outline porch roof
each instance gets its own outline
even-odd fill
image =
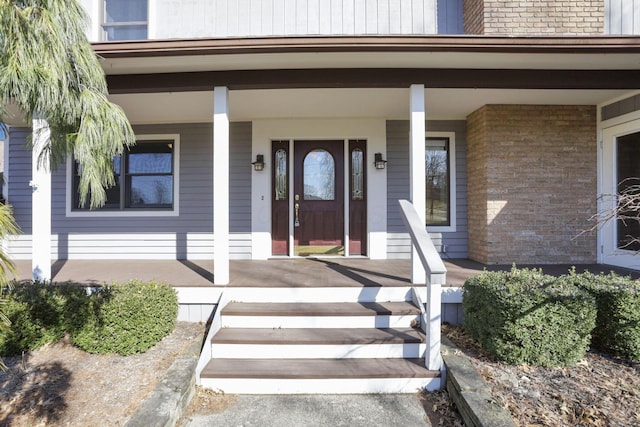
[[[94,51],[103,58],[103,67],[108,77],[109,90],[113,94],[210,90],[214,86],[226,86],[233,90],[288,88],[356,87],[407,87],[411,84],[423,84],[427,87],[440,88],[636,89],[639,73],[637,65],[640,59],[640,36],[543,37],[439,36],[390,36],[281,37],[130,41],[93,43]]]
[[[237,260],[230,262],[230,287],[280,287],[283,282],[293,287],[322,287],[327,286],[348,287],[385,286],[410,286],[410,260],[374,260],[354,258],[340,258],[310,259],[276,259],[263,261]],[[89,285],[99,285],[115,281],[124,282],[130,279],[165,281],[175,287],[213,287],[213,261],[161,260],[58,260],[52,265],[53,282],[73,282]],[[511,265],[486,265],[467,259],[444,260],[447,271],[447,287],[461,287],[466,279],[484,270],[499,271],[509,270]],[[578,273],[586,270],[595,273],[606,273],[613,271],[619,274],[640,278],[640,271],[599,264],[580,264],[575,266]],[[546,274],[559,275],[566,273],[572,266],[567,264],[551,265],[523,265],[518,267],[541,268]],[[19,271],[18,280],[29,280],[31,276],[31,260],[17,260],[16,264]]]

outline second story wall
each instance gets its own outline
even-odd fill
[[[150,19],[149,38],[165,39],[191,37],[297,36],[304,35],[340,35],[437,34],[436,0],[150,0],[151,5],[155,4],[155,10],[150,7]]]
[[[585,0],[573,2],[562,0],[293,0],[79,0],[91,17],[91,24],[87,31],[90,41],[146,39],[259,37],[278,36],[428,35],[445,34],[464,34],[511,36],[554,35],[590,36],[607,34],[620,35],[640,34],[640,0]]]

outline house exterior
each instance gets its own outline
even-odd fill
[[[157,0],[126,2],[87,0],[83,2],[93,21],[88,33],[103,61],[113,100],[123,106],[138,133],[142,148],[157,149],[159,140],[173,147],[161,156],[167,169],[137,181],[155,182],[166,194],[143,205],[121,200],[131,188],[113,189],[107,208],[93,212],[77,208],[72,161],[52,174],[51,259],[102,258],[210,259],[214,251],[213,212],[221,203],[228,207],[228,258],[258,259],[295,255],[293,197],[274,196],[276,178],[297,177],[297,170],[276,170],[276,145],[292,156],[297,140],[341,140],[343,182],[340,195],[353,194],[341,207],[340,230],[334,240],[344,244],[344,255],[377,259],[409,256],[409,245],[394,201],[411,196],[409,188],[419,184],[409,168],[410,132],[425,132],[417,137],[436,171],[429,179],[426,200],[431,209],[426,224],[444,257],[471,258],[484,263],[603,262],[633,267],[635,261],[620,252],[615,227],[581,235],[607,194],[615,193],[615,160],[611,157],[619,134],[635,134],[638,31],[637,2],[589,1],[566,7],[566,2],[442,1],[252,1],[180,2]],[[16,258],[31,257],[32,235],[29,153],[21,148],[29,130],[13,125],[6,155],[10,171],[5,194],[13,205],[24,235],[9,244],[9,253]],[[214,168],[229,168],[228,176],[229,196],[211,188]],[[224,130],[225,149],[212,142],[217,114],[224,114]],[[349,190],[347,183],[359,172],[362,188]],[[263,171],[251,170],[257,154],[265,158]],[[376,169],[372,163],[377,152],[386,162],[386,169]],[[214,164],[218,148],[227,159],[220,165]],[[355,149],[363,156],[356,166],[351,159]],[[128,248],[114,250],[111,243]]]
[[[485,264],[602,263],[640,269],[627,240],[640,231],[613,221],[592,232],[590,218],[613,205],[620,181],[640,174],[640,1],[616,0],[559,1],[453,0],[82,0],[92,22],[86,33],[103,61],[112,100],[123,107],[139,138],[136,147],[116,162],[119,185],[109,190],[108,204],[95,212],[78,206],[75,190],[77,170],[72,159],[53,172],[32,169],[32,153],[23,147],[31,128],[26,123],[11,123],[5,150],[5,194],[24,233],[5,243],[9,254],[16,259],[33,259],[34,276],[49,279],[51,260],[122,259],[212,260],[216,286],[229,283],[229,261],[325,255],[383,260],[412,257],[411,240],[402,220],[398,200],[411,200],[442,259],[471,259]],[[425,272],[416,260],[413,269],[413,283],[425,283]]]

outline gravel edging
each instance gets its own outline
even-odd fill
[[[195,393],[195,371],[202,347],[203,335],[200,334],[180,353],[164,375],[152,393],[142,403],[136,412],[126,423],[125,427],[158,427],[175,426],[177,422],[191,401]]]
[[[491,390],[489,386],[475,369],[467,358],[459,354],[460,352],[454,344],[447,338],[443,336],[441,340],[441,350],[446,369],[446,388],[462,417],[467,427],[515,427],[516,425],[508,412],[497,404],[491,395]]]

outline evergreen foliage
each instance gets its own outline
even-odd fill
[[[594,275],[588,272],[578,274],[571,272],[567,278],[577,285],[592,294],[595,298],[597,306],[597,312],[596,327],[593,332],[592,337],[593,346],[598,349],[616,354],[635,361],[640,360],[640,281],[614,274],[616,273]]]
[[[595,325],[596,309],[593,297],[575,286],[571,281],[556,278],[542,274],[541,270],[514,269],[508,272],[484,272],[467,280],[464,286],[463,302],[465,330],[489,352],[501,360],[511,364],[529,364],[543,366],[573,365],[583,357],[589,346],[591,333]]]
[[[88,19],[78,0],[0,0],[0,123],[7,113],[7,106],[13,105],[28,118],[45,119],[52,133],[48,145],[37,148],[41,167],[53,168],[70,153],[79,162],[81,171],[79,187],[81,205],[89,204],[91,208],[101,207],[106,201],[105,188],[115,185],[113,170],[113,157],[122,153],[126,146],[135,143],[135,136],[122,109],[109,101],[104,73],[84,33]]]
[[[106,99],[108,93],[103,70],[84,32],[89,19],[77,0],[0,0],[0,123],[6,121],[10,111],[18,110],[27,120],[35,118],[45,120],[48,126],[43,128],[35,127],[34,132],[50,131],[50,136],[43,146],[31,147],[38,151],[39,167],[52,169],[71,153],[80,166],[79,199],[82,206],[88,203],[91,208],[101,207],[106,201],[106,188],[114,186],[113,159],[135,141],[134,133],[122,109]],[[0,210],[0,237],[18,233],[10,208],[3,206]],[[7,272],[14,267],[4,252],[0,251],[0,289],[4,289],[8,279]],[[8,324],[7,316],[2,315],[2,309],[7,303],[0,294],[0,333]]]
[[[112,353],[123,355],[145,352],[174,329],[178,311],[178,302],[176,292],[168,285],[155,282],[142,282],[135,279],[123,284],[116,284],[106,287],[92,296],[87,318],[83,326],[71,334],[75,345],[88,352],[101,354]]]
[[[87,352],[96,353],[117,353],[123,355],[145,352],[173,330],[177,318],[178,304],[176,292],[168,285],[155,282],[133,280],[126,283],[107,286],[90,293],[83,287],[76,284],[24,283],[18,284],[8,292],[4,309],[13,326],[0,331],[0,355],[5,356],[19,355],[23,352],[38,349],[43,345],[57,341],[68,333],[76,345]]]
[[[0,332],[0,355],[7,356],[19,355],[23,352],[38,349],[43,345],[57,341],[67,332],[73,331],[84,323],[86,315],[89,298],[84,288],[71,284],[55,285],[43,283],[20,283],[8,292],[4,311],[11,323],[11,327]]]

